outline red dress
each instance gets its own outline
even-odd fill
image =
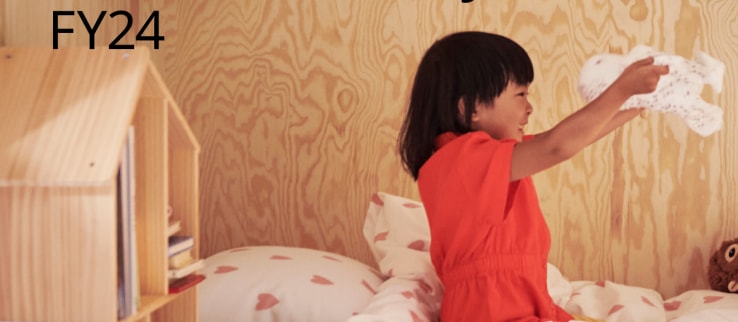
[[[484,132],[471,132],[460,136],[449,133],[437,137],[438,149],[420,169],[418,181],[420,195],[428,217],[431,234],[430,258],[445,288],[441,311],[441,322],[504,321],[569,321],[573,317],[554,304],[547,290],[547,263],[550,246],[550,233],[540,209],[531,177],[509,182],[511,158],[515,140],[495,140]]]

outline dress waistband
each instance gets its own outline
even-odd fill
[[[522,269],[533,267],[537,267],[546,270],[547,260],[540,255],[530,254],[508,254],[502,255],[491,256],[474,260],[468,262],[457,266],[447,272],[444,272],[441,279],[445,287],[458,283],[464,280],[487,275],[494,272]]]

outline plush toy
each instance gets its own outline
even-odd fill
[[[724,241],[720,247],[714,252],[709,261],[708,270],[708,280],[711,289],[724,292],[738,293],[738,238],[732,240]]]
[[[722,90],[723,77],[725,70],[725,64],[702,52],[698,52],[694,61],[688,60],[680,56],[658,52],[645,45],[637,45],[627,55],[607,54],[596,54],[586,61],[582,68],[578,86],[579,92],[586,101],[590,102],[600,95],[611,83],[615,81],[625,68],[637,60],[653,56],[655,65],[669,65],[669,71],[667,75],[662,76],[655,91],[651,93],[632,96],[620,109],[625,109],[641,107],[665,113],[673,113],[682,118],[690,129],[703,136],[707,136],[721,129],[723,124],[723,113],[722,109],[705,101],[701,97],[703,86],[708,83],[716,94]]]

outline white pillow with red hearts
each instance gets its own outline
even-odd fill
[[[383,192],[377,192],[372,197],[368,208],[363,231],[365,237],[383,275],[390,277],[380,287],[378,293],[366,309],[349,321],[352,322],[366,322],[370,321],[399,322],[437,321],[443,292],[443,287],[435,272],[429,255],[430,233],[425,210],[421,202]]]
[[[199,285],[199,316],[201,322],[250,322],[307,321],[343,322],[364,309],[368,304],[383,280],[378,271],[356,260],[337,254],[313,249],[276,246],[254,246],[233,249],[221,252],[205,259],[205,266],[199,272],[207,277]]]
[[[370,247],[382,273],[387,276],[397,276],[415,279],[423,279],[430,285],[440,284],[430,259],[429,249],[430,245],[430,232],[424,208],[421,202],[406,198],[382,192],[378,192],[373,195],[369,205],[363,229],[364,236]]]

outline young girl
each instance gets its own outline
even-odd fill
[[[536,193],[530,176],[568,159],[587,146],[639,114],[639,109],[619,111],[619,107],[632,95],[653,92],[661,75],[668,73],[668,67],[653,65],[653,57],[633,63],[601,96],[563,120],[547,132],[525,136],[524,128],[533,109],[527,98],[529,85],[534,75],[531,61],[525,50],[505,36],[481,32],[458,32],[436,41],[426,52],[419,65],[414,81],[407,113],[400,132],[399,147],[404,166],[418,183],[420,195],[426,210],[431,232],[431,259],[445,290],[441,311],[441,322],[497,321],[570,321],[572,316],[554,304],[547,290],[547,264],[550,245],[550,234],[539,206]]]

